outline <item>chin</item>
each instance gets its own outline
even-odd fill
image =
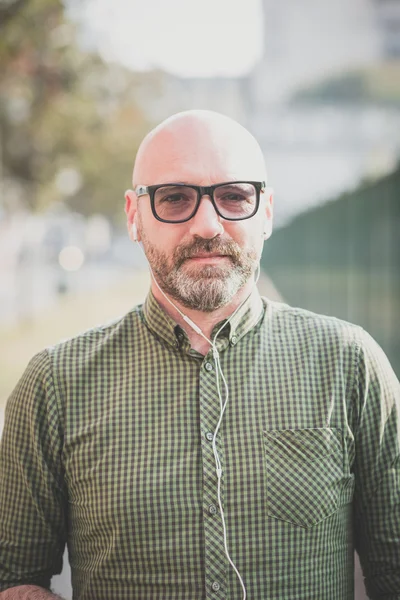
[[[210,265],[206,266],[199,265],[193,269],[192,267],[185,271],[189,277],[193,277],[196,281],[200,279],[226,279],[231,271],[231,269],[214,266]]]

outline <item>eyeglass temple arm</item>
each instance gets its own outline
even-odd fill
[[[134,190],[136,194],[138,197],[141,196],[145,195],[148,193],[148,189],[147,186],[139,185],[137,185]]]

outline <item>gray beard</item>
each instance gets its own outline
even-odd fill
[[[211,240],[198,239],[189,247],[177,247],[172,258],[172,265],[170,264],[166,255],[149,243],[145,236],[141,233],[147,258],[159,285],[164,292],[189,309],[205,312],[211,312],[222,307],[230,302],[237,293],[247,282],[255,271],[258,260],[255,250],[243,251],[234,241],[223,242],[217,239]],[[186,261],[189,257],[202,252],[219,252],[229,255],[225,265],[208,265],[191,269]]]
[[[182,268],[175,273],[171,272],[164,276],[158,272],[156,274],[158,282],[164,291],[187,308],[204,312],[211,312],[228,304],[239,290],[245,285],[252,273],[252,271],[247,272],[229,267],[225,269],[213,266],[207,266],[197,270],[197,274],[193,274],[183,271]]]

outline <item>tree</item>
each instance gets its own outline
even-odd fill
[[[22,206],[39,211],[56,201],[63,201],[83,214],[101,211],[110,216],[120,213],[122,194],[129,182],[134,156],[139,142],[150,124],[137,100],[138,93],[145,87],[148,93],[157,93],[157,78],[151,74],[137,75],[117,65],[105,64],[98,55],[84,52],[77,43],[77,26],[68,20],[61,0],[0,0],[0,128],[2,195],[3,210],[10,211]]]

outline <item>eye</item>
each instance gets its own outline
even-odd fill
[[[159,202],[162,203],[167,203],[171,204],[190,201],[190,200],[185,194],[179,193],[174,193],[172,194],[166,195],[159,198]]]
[[[215,197],[217,201],[225,203],[236,204],[254,203],[256,196],[256,192],[254,186],[250,184],[231,184],[222,186],[216,188],[215,193]]]
[[[222,194],[219,199],[223,201],[245,201],[246,197],[242,194],[237,192],[229,192]]]

